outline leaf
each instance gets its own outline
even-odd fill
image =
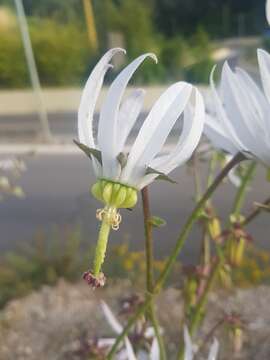
[[[155,227],[159,227],[158,228],[166,225],[166,221],[163,219],[157,216],[152,216],[149,220],[150,224]]]
[[[102,160],[101,151],[93,148],[89,148],[89,147],[81,143],[76,140],[73,140],[76,145],[91,159],[91,156],[94,156],[98,161],[102,166]]]
[[[146,175],[154,174],[158,174],[159,176],[155,179],[160,180],[164,180],[174,184],[178,183],[177,182],[173,180],[165,174],[161,172],[150,167],[148,167],[146,171]]]

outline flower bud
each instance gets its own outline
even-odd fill
[[[210,219],[208,223],[208,230],[213,240],[217,239],[218,237],[221,233],[220,221],[219,220],[217,217],[214,217]]]

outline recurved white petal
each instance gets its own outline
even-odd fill
[[[224,129],[237,149],[238,147],[239,151],[240,151],[245,148],[238,136],[233,126],[232,126],[224,108],[224,105],[221,100],[216,88],[214,81],[214,71],[215,73],[216,66],[214,66],[211,72],[210,77],[210,83],[211,89],[213,96],[214,104],[216,112],[216,116],[217,116]]]
[[[93,119],[94,111],[97,99],[101,89],[106,71],[112,66],[109,63],[114,55],[119,52],[124,52],[126,51],[120,48],[114,48],[105,53],[93,70],[90,75],[86,83],[82,94],[78,112],[78,134],[80,142],[90,147],[94,148],[95,144],[93,136]]]
[[[158,169],[166,174],[170,172],[175,168],[180,165],[186,162],[191,156],[198,144],[200,140],[203,130],[205,118],[205,110],[203,98],[199,91],[194,87],[193,89],[195,96],[195,105],[193,106],[190,105],[186,107],[184,114],[184,118],[183,129],[181,135],[177,144],[174,150],[158,165]]]
[[[258,60],[260,72],[262,83],[266,97],[267,97],[269,104],[270,102],[270,56],[265,50],[259,49],[258,48],[257,53]]]
[[[143,103],[145,92],[145,90],[141,89],[136,89],[131,93],[123,103],[119,110],[118,125],[118,139],[117,144],[118,148],[117,152],[120,153],[123,149],[127,139],[143,107]]]
[[[134,183],[144,175],[146,169],[155,156],[161,151],[164,144],[173,127],[180,116],[184,111],[190,99],[192,91],[192,85],[183,82],[183,87],[176,95],[175,99],[159,122],[149,141],[139,148],[135,149],[136,155],[136,165],[131,173],[130,178]],[[146,134],[143,132],[138,134],[138,139],[141,135],[144,139]],[[140,157],[137,156],[140,151]]]
[[[99,147],[102,152],[102,156],[104,176],[113,179],[118,177],[119,169],[119,165],[116,159],[118,149],[117,144],[118,137],[117,134],[117,125],[119,109],[123,94],[130,79],[136,70],[145,59],[149,57],[157,61],[156,55],[149,53],[140,56],[136,59],[120,72],[120,73],[113,82],[110,87],[100,112],[100,118],[98,132],[98,143]]]
[[[245,91],[248,92],[248,89],[241,88],[238,79],[232,71],[227,63],[224,63],[221,85],[223,89],[222,95],[230,123],[235,130],[244,145],[244,148],[247,149],[265,161],[269,156],[267,135],[267,131],[263,127],[258,119],[258,118],[250,108],[248,104],[249,99],[247,95],[245,95]]]
[[[191,85],[183,82],[179,82],[172,85],[164,92],[156,102],[145,120],[135,141],[131,149],[126,167],[124,168],[121,179],[123,181],[137,181],[139,175],[142,171],[142,164],[147,158],[151,158],[163,145],[173,125],[185,107],[190,95]]]

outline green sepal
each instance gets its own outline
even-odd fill
[[[166,221],[163,219],[157,216],[153,216],[149,219],[149,223],[154,227],[157,227],[158,228],[166,225]]]
[[[101,151],[93,148],[89,148],[89,147],[81,143],[76,140],[73,140],[76,145],[91,159],[91,156],[95,157],[102,166],[102,158]]]
[[[164,180],[169,182],[173,184],[177,184],[178,183],[170,178],[170,177],[163,173],[150,167],[148,167],[146,171],[146,175],[154,174],[158,174],[158,178],[157,176],[156,180]]]

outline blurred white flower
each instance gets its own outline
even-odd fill
[[[142,360],[146,359],[153,360],[159,360],[159,348],[158,343],[155,337],[153,335],[151,348],[149,354],[149,355],[144,351],[140,350],[136,356],[129,339],[126,336],[124,341],[125,345],[120,351],[117,356],[117,360]],[[106,319],[114,332],[118,335],[123,331],[123,328],[119,321],[116,318],[112,311],[107,304],[103,301],[101,301],[101,306]],[[148,327],[146,330],[146,332],[154,334],[153,329]],[[110,344],[112,346],[114,342]]]
[[[215,115],[211,114],[207,116],[205,128],[205,133],[215,147],[224,150],[233,155],[240,151],[248,157],[258,159],[267,166],[270,167],[270,123],[269,119],[270,103],[270,57],[268,53],[259,49],[258,54],[259,67],[264,90],[262,92],[255,83],[244,70],[237,68],[233,72],[227,62],[223,65],[219,90],[216,89],[213,79],[214,68],[213,69],[210,82],[213,94],[213,103],[215,110]]]
[[[185,349],[184,360],[193,360],[194,357],[196,353],[195,348],[192,343],[189,332],[186,326],[184,328],[184,337]],[[208,357],[208,360],[217,360],[217,357],[219,349],[219,344],[217,340],[218,339],[214,339],[213,343],[212,343]]]
[[[146,58],[151,58],[157,63],[157,57],[151,53],[141,55],[121,71],[111,85],[101,108],[96,139],[93,132],[93,118],[96,102],[102,86],[104,77],[108,69],[112,67],[109,63],[116,53],[125,53],[124,49],[116,48],[108,51],[101,59],[92,72],[84,88],[78,114],[78,133],[80,142],[89,153],[92,159],[95,172],[98,178],[120,183],[133,187],[139,190],[150,183],[162,173],[167,174],[190,158],[200,139],[203,129],[205,113],[202,96],[196,88],[185,82],[178,82],[170,86],[160,97],[154,105],[146,118],[130,148],[126,151],[127,140],[143,107],[144,90],[136,89],[123,101],[123,96],[130,79],[136,70]],[[178,141],[174,148],[167,154],[161,154],[164,145],[177,120],[179,120],[179,127],[182,131]]]

